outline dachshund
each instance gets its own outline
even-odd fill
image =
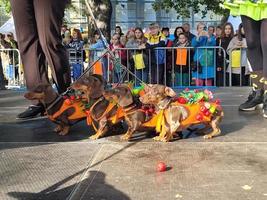
[[[210,101],[211,102],[201,102],[197,103],[189,104],[182,103],[175,100],[176,95],[174,91],[170,88],[162,85],[156,85],[149,84],[144,87],[144,95],[140,97],[140,101],[144,104],[151,104],[155,106],[158,113],[162,113],[164,123],[162,127],[160,135],[153,139],[163,141],[170,141],[174,137],[175,133],[186,129],[193,125],[198,124],[204,124],[205,128],[198,131],[200,132],[204,132],[204,139],[209,139],[220,134],[221,131],[218,125],[221,121],[224,114],[221,107],[218,103]],[[205,131],[209,130],[211,127],[212,131],[206,134]],[[208,109],[212,107],[214,112],[210,112]],[[205,111],[204,115],[201,113]]]
[[[41,102],[45,105],[47,115],[50,120],[55,123],[59,125],[53,130],[56,132],[60,135],[67,135],[69,132],[72,125],[82,120],[86,119],[86,114],[84,111],[84,106],[81,100],[72,99],[72,100],[68,99],[64,99],[63,97],[58,95],[49,84],[42,84],[38,86],[33,91],[25,93],[24,97],[30,100],[37,100]]]
[[[103,93],[106,87],[106,82],[101,75],[93,74],[75,82],[72,86],[73,89],[83,92],[85,100],[86,98],[90,108],[87,109],[87,124],[93,126],[96,132],[90,139],[95,140],[99,138],[104,136],[107,132],[112,127],[120,122],[122,118],[122,113],[120,108],[119,110],[117,105],[107,100],[103,97]]]

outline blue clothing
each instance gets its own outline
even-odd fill
[[[84,42],[81,40],[77,39],[73,39],[67,46],[67,48],[74,49],[77,51],[81,51],[83,48]]]
[[[93,58],[94,62],[96,60],[103,55],[105,47],[103,42],[100,38],[95,44],[90,45],[90,50],[94,51],[93,52]],[[106,56],[104,56],[101,60],[103,76],[105,80],[106,79],[107,81],[108,75],[108,60]]]
[[[98,39],[100,40],[96,40],[98,41],[94,44],[90,45],[90,48],[93,49],[100,49],[105,48],[104,43],[103,44],[102,40]]]
[[[195,36],[192,40],[192,44],[191,44],[195,49],[194,58],[193,58],[195,65],[198,61],[201,67],[201,71],[196,71],[192,73],[192,77],[194,78],[203,79],[208,79],[213,78],[215,77],[216,69],[216,58],[214,58],[216,51],[215,49],[211,49],[199,48],[200,47],[209,47],[216,46],[216,40],[215,36],[211,36],[208,40],[208,36],[200,36],[198,40]]]

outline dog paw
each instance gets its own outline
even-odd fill
[[[130,136],[128,135],[124,135],[119,138],[123,141],[128,141],[130,138]]]
[[[209,135],[204,135],[203,138],[206,139],[211,139],[212,137],[212,135],[208,134]]]
[[[162,138],[159,136],[157,136],[152,139],[155,141],[162,141]]]
[[[60,133],[62,130],[62,128],[58,126],[56,128],[55,127],[53,131],[57,133]]]
[[[68,134],[68,132],[61,131],[58,133],[60,136],[64,136]]]
[[[100,136],[96,134],[92,136],[89,138],[92,140],[97,140]]]

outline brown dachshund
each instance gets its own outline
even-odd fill
[[[112,102],[115,102],[123,111],[124,115],[124,119],[128,126],[128,130],[127,131],[121,138],[123,140],[129,140],[135,131],[146,130],[148,130],[141,126],[146,120],[146,116],[145,112],[141,109],[140,102],[135,101],[135,100],[128,85],[121,85],[109,90],[105,90],[103,94],[106,99]]]
[[[153,111],[149,117],[144,110],[140,105],[141,101],[136,101],[133,96],[130,88],[126,85],[121,85],[111,90],[106,90],[104,93],[104,97],[109,100],[117,103],[123,110],[125,114],[125,121],[128,126],[128,131],[120,138],[123,140],[129,140],[133,134],[133,133],[137,131],[156,130],[157,125],[160,119],[158,114]],[[156,98],[160,97],[166,99],[164,102],[161,102],[162,105],[166,104],[166,105],[170,102],[171,98],[175,96],[176,94],[171,88],[163,86],[165,87],[161,87],[157,88],[160,89],[158,93]],[[154,140],[167,141],[165,138],[159,139],[159,137],[155,137]],[[176,117],[176,113],[177,114],[181,112],[181,108],[172,116]],[[175,130],[172,134],[177,135]],[[149,103],[151,104],[154,102],[152,101]]]
[[[82,77],[83,78],[77,80],[77,81],[72,84],[71,88],[75,89],[73,90],[78,90],[82,92],[83,94],[83,98],[88,100],[86,101],[89,102],[90,102],[90,98],[93,99],[97,99],[101,97],[104,90],[106,86],[106,81],[101,75],[95,74],[90,75],[86,74]]]
[[[51,86],[52,85],[39,85],[39,86],[35,88],[34,92],[28,92],[24,95],[26,99],[33,100],[38,100],[43,103],[44,106],[45,104],[47,114],[49,119],[55,123],[59,125],[53,130],[58,133],[60,134],[58,135],[64,135],[68,134],[71,126],[72,125],[84,119],[86,119],[86,114],[84,111],[84,106],[81,100],[71,99],[73,100],[67,99],[62,98],[64,97],[59,97],[57,93],[55,92]],[[54,105],[49,108],[52,103]],[[53,100],[57,99],[57,101],[56,102]]]
[[[86,77],[78,81],[72,85],[72,89],[78,90],[84,93],[84,97],[86,98],[89,105],[87,112],[88,113],[87,118],[87,124],[92,125],[97,132],[89,138],[94,140],[104,136],[111,126],[120,122],[123,117],[122,115],[121,109],[118,109],[117,105],[107,100],[103,96],[104,88],[106,87],[106,83],[102,76],[94,74]]]
[[[175,133],[186,129],[191,126],[197,124],[204,124],[206,127],[200,131],[205,131],[211,128],[213,130],[209,133],[205,133],[204,138],[209,139],[220,134],[221,131],[218,125],[222,118],[224,114],[221,107],[217,103],[213,102],[201,102],[193,104],[185,104],[174,101],[175,93],[171,88],[166,87],[162,85],[145,85],[144,91],[144,95],[140,97],[140,101],[144,104],[152,104],[155,106],[158,113],[161,113],[161,119],[163,119],[164,123],[162,123],[161,131],[159,136],[154,139],[162,141],[168,141],[172,139]],[[217,111],[212,113],[207,110],[211,107]],[[206,109],[205,116],[200,113]]]

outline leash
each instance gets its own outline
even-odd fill
[[[127,73],[131,74],[136,80],[140,81],[141,84],[146,85],[148,85],[139,78],[124,65],[120,62],[120,60],[116,58],[113,52],[109,47],[108,43],[103,33],[99,28],[96,22],[96,20],[92,11],[91,7],[88,2],[89,1],[85,1],[86,6],[88,10],[88,14],[90,15],[94,25],[96,29],[100,36],[100,40],[101,40],[105,48],[106,49],[104,53],[88,67],[86,69],[81,75],[81,76],[76,79],[67,90],[58,96],[54,101],[54,102],[47,107],[47,110],[49,110],[55,106],[61,99],[61,98],[72,90],[71,87],[71,86],[87,74],[93,67],[93,66],[105,56],[108,54],[109,54],[111,59],[112,59],[114,66],[116,65],[120,65],[120,66],[123,70],[123,72],[119,79],[118,83],[114,86],[116,87],[120,85],[123,81]]]

